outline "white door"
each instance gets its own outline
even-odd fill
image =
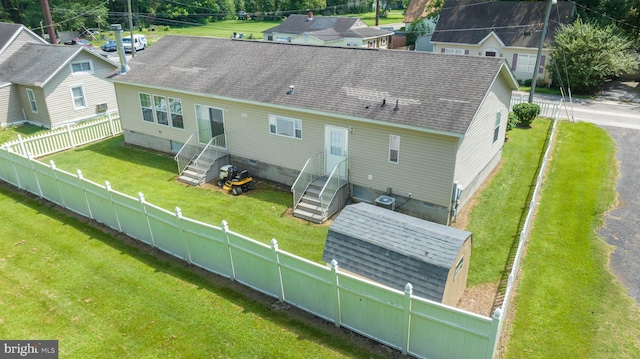
[[[325,126],[325,173],[329,175],[335,166],[347,158],[348,130],[347,128],[336,127],[332,126]],[[346,177],[346,168],[341,172],[339,176]]]

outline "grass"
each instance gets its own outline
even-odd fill
[[[519,225],[524,208],[528,201],[529,191],[536,175],[539,162],[551,124],[551,120],[538,118],[532,123],[531,128],[516,128],[508,132],[508,138],[503,150],[503,158],[499,170],[490,182],[477,198],[476,203],[470,215],[466,230],[473,232],[473,249],[468,281],[468,286],[472,287],[480,284],[497,282],[502,276],[505,264],[513,243],[519,238]]]
[[[273,237],[277,240],[281,249],[316,262],[320,262],[329,225],[316,225],[292,217],[286,214],[293,201],[289,188],[279,188],[267,181],[257,181],[257,189],[234,197],[213,186],[197,187],[185,185],[177,181],[177,165],[171,156],[124,145],[122,136],[121,136],[50,156],[42,162],[53,160],[58,168],[73,173],[80,168],[84,177],[102,185],[108,180],[114,190],[136,197],[139,192],[143,193],[146,201],[171,211],[179,206],[184,216],[204,222],[219,226],[223,220],[227,221],[231,230],[268,244]]]
[[[372,358],[378,355],[355,344],[327,324],[310,325],[287,311],[275,310],[261,300],[244,295],[222,280],[209,280],[174,260],[160,259],[152,253],[127,244],[116,238],[10,188],[0,184],[0,264],[0,339],[59,339],[60,356],[67,358],[277,358],[325,357],[330,358]]]
[[[18,139],[18,135],[25,137],[42,133],[50,131],[44,128],[32,125],[22,125],[20,126],[0,127],[0,144],[14,140]]]
[[[602,217],[615,201],[616,164],[614,143],[604,130],[587,123],[572,124],[564,122],[559,124],[557,142],[549,169],[535,223],[528,245],[528,252],[522,264],[522,274],[515,304],[516,314],[505,358],[640,358],[640,312],[637,305],[620,286],[608,269],[608,259],[611,248],[596,233],[602,225]]]

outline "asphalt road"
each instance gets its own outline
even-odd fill
[[[617,159],[619,163],[619,176],[616,186],[618,197],[617,206],[604,217],[604,226],[599,230],[599,235],[614,247],[610,260],[610,267],[613,273],[628,291],[628,294],[640,303],[640,236],[640,227],[638,219],[640,218],[640,92],[636,91],[632,92],[621,90],[621,86],[616,85],[594,100],[578,99],[564,105],[560,114],[560,118],[575,121],[591,122],[600,126],[607,131],[615,141],[617,148]],[[543,98],[558,100],[558,97],[539,96]]]

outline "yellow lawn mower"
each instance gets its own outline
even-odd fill
[[[255,189],[255,183],[252,177],[249,176],[248,170],[238,171],[237,167],[233,165],[225,165],[220,168],[219,178],[217,184],[225,191],[234,195],[238,195],[249,190]]]

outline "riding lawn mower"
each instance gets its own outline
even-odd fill
[[[237,167],[233,165],[225,165],[220,168],[219,178],[217,182],[218,186],[227,192],[234,195],[238,195],[249,190],[255,189],[255,183],[252,177],[249,176],[248,170],[238,171]]]

